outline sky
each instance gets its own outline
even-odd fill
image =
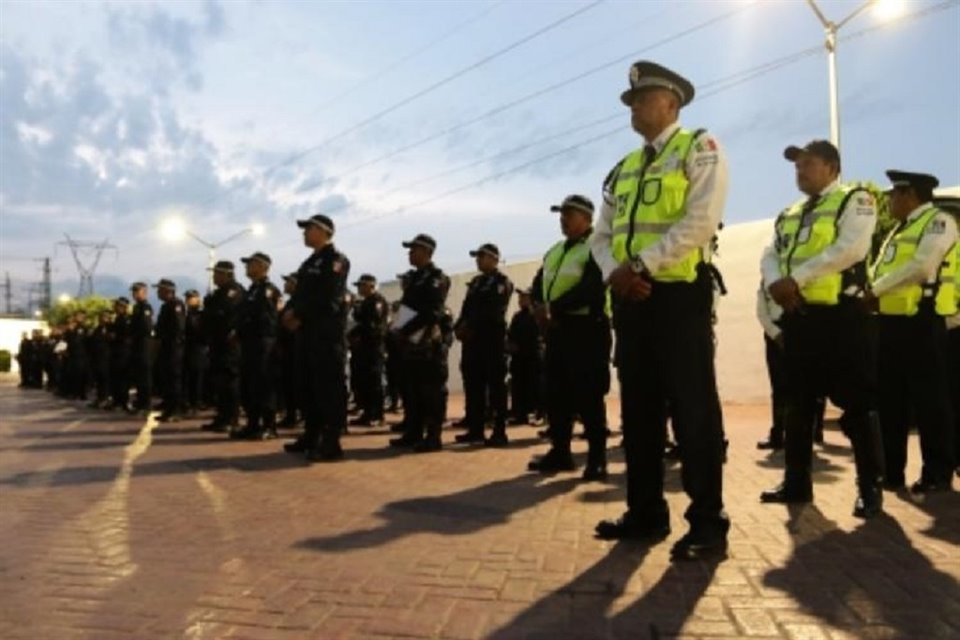
[[[539,257],[559,236],[558,222],[548,208],[569,193],[582,193],[599,203],[602,180],[617,160],[641,144],[619,99],[633,60],[656,60],[691,79],[698,95],[680,115],[684,126],[711,130],[729,157],[731,181],[725,224],[769,218],[799,196],[782,149],[829,135],[827,62],[822,27],[806,2],[798,0],[546,1],[232,2],[2,2],[0,6],[0,278],[10,273],[15,305],[26,303],[40,272],[35,258],[52,257],[54,294],[76,293],[76,269],[63,234],[84,242],[111,242],[97,269],[96,292],[117,296],[133,281],[173,277],[183,289],[206,282],[207,248],[187,237],[175,242],[160,232],[165,220],[179,218],[196,237],[213,244],[253,225],[264,225],[262,236],[248,234],[217,249],[217,257],[234,260],[260,249],[274,257],[273,278],[294,270],[308,254],[294,221],[322,210],[337,223],[336,246],[350,258],[353,277],[369,271],[385,281],[409,268],[400,241],[427,231],[439,241],[435,262],[450,273],[472,269],[468,251],[486,241],[498,244],[507,263]],[[868,9],[842,27],[837,55],[844,178],[884,181],[884,170],[893,167],[934,173],[946,185],[960,185],[960,0],[906,0],[894,20]],[[825,16],[839,22],[863,2],[820,0]]]

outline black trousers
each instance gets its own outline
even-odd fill
[[[876,403],[876,384],[873,327],[869,315],[858,301],[846,300],[837,305],[808,305],[798,312],[785,313],[781,321],[784,333],[787,380],[787,402],[785,416],[785,457],[787,482],[809,482],[811,472],[813,432],[818,406],[818,398],[827,397],[844,412],[841,422],[853,446],[858,478],[860,486],[875,485],[883,476],[883,463]]]
[[[611,336],[609,323],[605,317],[597,318],[570,316],[555,319],[547,333],[545,365],[548,392],[547,397],[547,410],[552,448],[564,452],[570,452],[575,415],[579,415],[583,422],[588,442],[588,455],[590,464],[606,463],[607,428],[605,398],[610,386],[610,358]]]
[[[339,446],[340,432],[346,427],[347,413],[346,346],[341,342],[336,342],[322,336],[310,335],[307,330],[301,329],[301,343],[303,348],[299,349],[301,380],[301,406],[305,421],[305,438],[309,446]]]
[[[148,345],[134,345],[131,349],[129,361],[129,379],[137,393],[136,408],[142,410],[150,410],[152,406],[153,380],[153,363]]]
[[[954,463],[960,469],[960,326],[949,330],[947,338],[948,345],[947,354],[948,371],[950,378],[949,396],[952,401],[954,424],[953,436],[954,440]]]
[[[182,345],[176,345],[171,347],[161,348],[158,354],[158,363],[163,375],[162,395],[164,413],[180,413],[183,408],[183,376],[184,350]]]
[[[184,364],[184,381],[183,385],[185,405],[192,410],[197,410],[203,402],[204,377],[207,367],[208,358],[206,348],[202,346],[191,346],[186,348],[186,352]]]
[[[890,482],[903,483],[906,463],[908,434],[914,420],[918,428],[923,462],[922,479],[934,482],[949,481],[954,470],[954,418],[950,399],[947,359],[947,333],[943,317],[924,311],[914,316],[878,316],[879,336],[878,364],[879,384],[879,408],[885,458],[886,477]]]
[[[297,352],[297,346],[296,337],[286,336],[279,364],[279,372],[280,396],[282,400],[283,409],[287,418],[296,419],[300,410],[300,395],[301,377],[299,373],[300,361]]]
[[[476,338],[463,343],[461,360],[465,397],[466,419],[467,425],[471,432],[482,433],[489,413],[493,414],[497,430],[506,426],[507,410],[506,365],[505,343],[502,336],[496,336],[492,339],[484,340]]]
[[[107,400],[110,394],[111,385],[110,378],[110,365],[108,356],[98,356],[93,368],[94,380],[96,392],[96,401],[101,402]]]
[[[441,345],[419,346],[405,353],[403,364],[405,377],[403,398],[405,410],[404,422],[405,434],[410,439],[421,439],[425,436],[439,439],[443,421],[444,407],[444,362]]]
[[[248,426],[270,428],[275,425],[276,401],[274,354],[275,337],[261,337],[244,340],[241,347],[241,396]]]
[[[771,442],[782,445],[784,438],[784,424],[783,419],[785,410],[786,390],[787,380],[783,347],[764,333],[766,364],[771,390],[771,406],[772,420],[769,438]]]
[[[378,344],[357,346],[352,352],[354,374],[356,375],[356,400],[362,411],[363,416],[372,420],[382,420],[384,415],[384,390],[383,385],[384,359],[382,347]]]
[[[509,369],[510,373],[510,412],[513,416],[525,418],[532,413],[539,413],[543,407],[540,398],[540,374],[542,366],[538,354],[513,354],[510,359]]]
[[[237,344],[210,346],[210,372],[216,407],[216,413],[215,422],[227,425],[234,424],[238,421],[240,404],[240,348]]]
[[[668,403],[675,433],[682,452],[682,485],[692,502],[684,515],[693,529],[713,531],[725,534],[729,525],[722,501],[723,433],[721,409],[715,379],[712,321],[712,283],[705,269],[694,283],[654,283],[652,295],[645,301],[615,301],[616,359],[621,390],[621,404],[627,474],[627,503],[631,517],[662,518],[669,511],[663,494],[667,407]]]

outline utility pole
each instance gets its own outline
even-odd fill
[[[94,293],[93,277],[104,250],[113,249],[118,255],[118,250],[116,246],[109,243],[107,239],[98,243],[77,241],[71,238],[68,234],[64,233],[66,240],[56,244],[69,246],[81,280],[78,288],[77,299]],[[90,263],[85,265],[79,254],[85,250],[92,251],[94,257]]]
[[[6,271],[3,285],[4,292],[5,312],[8,316],[12,311],[12,286],[9,271]]]
[[[46,257],[41,259],[43,263],[40,296],[40,308],[44,313],[50,309],[52,300],[52,290],[51,269],[50,258]]]

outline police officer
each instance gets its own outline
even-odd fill
[[[782,485],[761,494],[761,501],[777,503],[806,503],[813,500],[811,467],[813,427],[818,396],[826,396],[844,411],[842,423],[853,444],[859,494],[854,507],[854,516],[868,519],[882,510],[883,459],[879,417],[877,413],[868,314],[859,297],[866,286],[866,260],[877,218],[875,200],[865,189],[838,181],[841,165],[838,150],[827,140],[815,140],[803,147],[789,146],[783,156],[795,165],[797,185],[806,196],[779,214],[772,244],[765,250],[761,263],[764,287],[784,312],[781,320],[788,385],[785,420],[785,473]]]
[[[407,391],[404,395],[405,414],[403,435],[390,441],[392,447],[411,447],[418,452],[439,451],[442,446],[444,351],[442,325],[445,312],[444,304],[449,290],[449,278],[433,264],[432,258],[437,245],[435,240],[427,234],[419,234],[411,240],[401,243],[408,251],[408,260],[413,268],[405,276],[401,305],[393,328],[402,356]]]
[[[644,137],[645,145],[627,155],[609,174],[604,185],[604,205],[591,242],[592,252],[612,292],[627,474],[627,512],[620,520],[600,522],[596,534],[605,539],[631,538],[661,539],[669,533],[669,514],[663,491],[666,408],[668,401],[678,443],[683,451],[682,480],[691,503],[685,515],[691,530],[674,545],[670,555],[677,560],[725,555],[729,522],[723,508],[722,491],[723,434],[721,411],[715,380],[712,317],[714,286],[709,265],[713,238],[719,226],[727,190],[727,164],[715,138],[701,129],[691,130],[678,124],[679,110],[693,99],[694,87],[686,78],[660,65],[642,60],[630,67],[630,88],[621,95],[621,101],[630,108],[633,128]]]
[[[539,416],[542,409],[540,398],[540,381],[543,345],[540,332],[533,314],[531,290],[527,289],[518,289],[518,309],[511,319],[507,332],[507,348],[509,355],[510,391],[510,417],[508,421],[512,424],[528,424],[532,414]]]
[[[353,284],[357,287],[359,302],[353,306],[353,315],[354,325],[348,335],[351,345],[351,358],[357,381],[358,398],[360,402],[361,414],[358,418],[350,421],[350,425],[367,426],[381,426],[384,415],[383,375],[385,351],[385,341],[389,312],[388,303],[376,289],[378,280],[371,274],[364,274]]]
[[[131,374],[130,369],[131,337],[131,320],[129,312],[130,301],[127,297],[121,296],[114,300],[113,308],[114,312],[113,319],[108,332],[110,356],[109,369],[110,373],[111,403],[107,408],[111,410],[116,408],[125,409],[129,401],[129,394]]]
[[[240,260],[246,265],[246,275],[251,281],[240,308],[238,332],[241,343],[241,372],[242,396],[247,420],[245,427],[230,436],[237,439],[265,440],[277,437],[275,420],[276,406],[275,373],[274,359],[278,320],[278,304],[282,296],[278,288],[271,283],[268,274],[272,261],[266,253],[257,252]]]
[[[891,214],[899,223],[889,234],[873,266],[874,283],[866,301],[879,311],[879,348],[878,352],[879,408],[885,458],[885,487],[892,490],[904,489],[908,431],[914,417],[919,431],[923,465],[921,476],[909,489],[916,494],[950,490],[954,467],[953,418],[948,382],[947,331],[944,319],[957,313],[955,282],[957,266],[957,225],[953,217],[932,205],[933,190],[940,182],[933,176],[920,173],[891,170],[886,172],[893,186],[889,196]]]
[[[216,263],[213,270],[214,291],[206,296],[203,304],[202,323],[209,348],[210,371],[217,413],[212,421],[203,425],[201,429],[219,432],[226,432],[237,426],[240,406],[240,343],[237,333],[239,309],[245,294],[244,288],[234,279],[234,262],[223,260]]]
[[[134,303],[130,318],[129,333],[130,344],[129,361],[130,378],[136,390],[136,404],[128,409],[133,413],[149,414],[151,410],[153,373],[152,342],[154,324],[152,307],[147,301],[147,285],[142,282],[136,282],[131,287],[131,293]]]
[[[91,331],[90,342],[91,367],[93,375],[96,397],[88,406],[92,408],[100,408],[105,406],[109,400],[110,390],[110,328],[112,320],[110,311],[102,311],[99,316],[97,326]]]
[[[288,329],[281,323],[278,329],[277,342],[277,361],[279,368],[279,378],[284,417],[278,424],[282,427],[294,427],[298,423],[300,375],[298,374],[297,333]],[[288,296],[280,313],[281,318],[287,310],[292,308],[292,297],[296,289],[297,277],[295,272],[283,276],[284,284],[284,293]]]
[[[282,321],[287,329],[298,332],[299,353],[301,357],[301,406],[305,420],[305,432],[299,439],[284,446],[287,452],[304,452],[309,461],[325,462],[343,459],[340,436],[346,427],[347,405],[346,366],[346,285],[350,267],[349,259],[335,248],[332,241],[335,230],[334,223],[328,216],[318,213],[305,220],[298,220],[297,224],[303,230],[304,244],[314,251],[297,270],[297,285],[289,308],[284,313]]]
[[[455,335],[462,343],[462,369],[465,395],[467,431],[455,437],[457,442],[482,442],[488,446],[506,446],[508,442],[505,428],[507,417],[506,366],[506,311],[513,293],[513,283],[498,269],[500,253],[496,245],[487,242],[469,254],[475,258],[479,274],[468,283],[460,314],[454,326]],[[484,427],[489,413],[493,414],[495,422],[493,432],[488,439],[484,440]]]
[[[182,414],[184,347],[185,343],[186,309],[182,300],[176,296],[176,284],[168,279],[162,279],[155,285],[159,298],[162,302],[156,325],[156,334],[159,341],[158,356],[158,368],[162,376],[163,411],[157,419],[161,422],[175,422],[180,420]]]
[[[606,454],[607,429],[604,397],[609,390],[611,334],[609,320],[605,312],[606,290],[600,270],[591,253],[589,241],[592,231],[594,208],[592,201],[581,195],[570,195],[559,205],[554,205],[551,210],[559,213],[563,238],[549,249],[533,281],[532,290],[535,316],[546,337],[545,369],[547,384],[547,414],[550,425],[551,448],[545,455],[529,463],[528,470],[544,473],[573,470],[575,466],[571,451],[574,417],[578,414],[583,421],[588,442],[588,462],[583,474],[584,481],[607,479]]]
[[[197,290],[192,289],[185,292],[184,299],[186,307],[185,338],[184,383],[184,402],[187,416],[195,416],[202,404],[205,371],[207,367],[208,357],[202,322],[201,298]]]

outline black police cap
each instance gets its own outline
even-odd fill
[[[560,212],[569,209],[577,210],[592,216],[595,210],[593,202],[589,198],[577,194],[573,194],[565,197],[561,204],[551,206],[550,210],[554,212]]]
[[[377,285],[377,280],[375,276],[371,274],[362,274],[352,285],[357,286],[363,283]]]
[[[685,106],[691,102],[695,94],[695,89],[691,82],[676,72],[656,63],[648,61],[637,61],[631,67],[629,73],[629,80],[630,88],[621,94],[621,100],[625,105],[630,106],[635,95],[640,92],[652,89],[667,89],[674,93],[679,99],[681,106]]]
[[[269,255],[262,252],[256,252],[248,257],[241,258],[241,262],[245,264],[253,261],[257,261],[263,263],[268,267],[272,265],[272,261]]]
[[[222,260],[217,262],[216,262],[213,268],[209,268],[206,270],[216,272],[231,273],[231,275],[234,271],[234,264],[232,261]]]
[[[321,213],[318,213],[307,219],[297,221],[297,225],[301,228],[306,228],[310,226],[316,226],[324,230],[332,236],[335,231],[335,225],[331,218]]]
[[[120,297],[115,298],[114,303],[116,305],[122,305],[126,306],[130,304],[130,302],[128,298],[124,296],[120,296]]]
[[[155,284],[151,286],[155,288],[160,289],[162,288],[174,290],[176,289],[176,285],[173,281],[169,279],[164,278],[160,280]]]
[[[437,243],[431,236],[422,233],[417,235],[411,240],[402,242],[403,248],[409,248],[413,246],[421,246],[427,248],[432,252],[436,249]]]
[[[468,254],[472,257],[475,257],[481,254],[487,254],[499,259],[500,257],[500,251],[498,247],[491,243],[484,243],[475,250],[471,250]]]
[[[935,176],[928,174],[898,170],[887,170],[886,174],[894,188],[898,188],[909,187],[918,192],[932,192],[932,190],[939,186],[939,181]]]
[[[789,146],[785,149],[783,154],[785,159],[791,162],[794,162],[803,155],[807,154],[819,157],[828,162],[835,163],[839,169],[840,165],[840,155],[838,149],[830,141],[819,139],[821,140],[814,140],[801,147],[794,145]]]
[[[143,289],[146,289],[148,285],[144,282],[140,281],[133,283],[130,288],[131,291],[135,291]]]
[[[198,297],[200,296],[199,292],[195,289],[189,289],[184,293],[184,297],[187,298],[191,298]]]
[[[296,271],[282,276],[283,280],[297,282],[298,278]]]

